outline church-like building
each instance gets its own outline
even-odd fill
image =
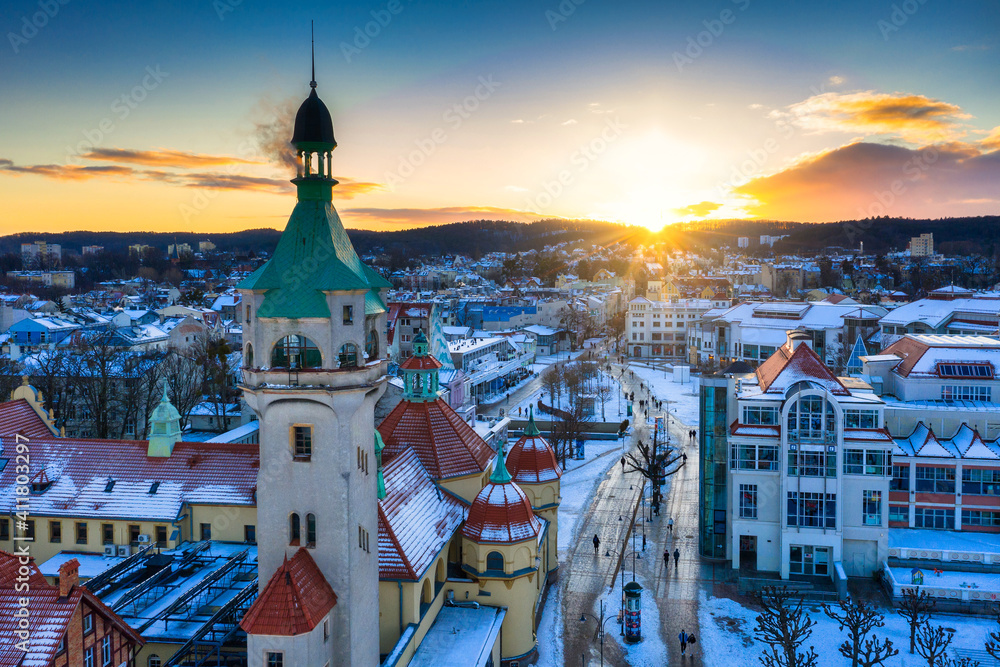
[[[391,285],[358,258],[333,203],[332,153],[336,146],[330,112],[317,95],[315,83],[296,115],[292,141],[298,158],[297,202],[272,258],[238,286],[244,306],[243,392],[260,421],[260,466],[256,490],[260,594],[241,622],[248,635],[248,662],[251,666],[412,665],[452,664],[459,653],[465,665],[526,664],[539,651],[535,634],[547,584],[557,574],[557,527],[561,472],[552,451],[531,420],[523,437],[506,453],[503,441],[495,450],[441,398],[440,362],[431,355],[422,332],[413,340],[413,355],[400,367],[405,385],[403,399],[376,428],[375,407],[388,381],[385,292]]]

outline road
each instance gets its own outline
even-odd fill
[[[669,423],[672,444],[688,455],[688,459],[673,476],[659,516],[646,523],[646,557],[636,561],[638,575],[650,589],[643,593],[643,605],[658,604],[661,628],[644,628],[644,633],[659,632],[669,650],[663,664],[673,665],[682,664],[677,637],[681,629],[698,636],[697,606],[700,593],[711,595],[713,582],[728,579],[729,569],[701,561],[697,542],[699,533],[697,439],[691,439],[687,433],[698,426],[683,424],[672,418]],[[563,589],[564,657],[565,665],[600,664],[595,620],[580,621],[582,614],[594,614],[597,597],[608,590],[618,573],[620,554],[631,552],[630,532],[640,499],[642,480],[638,473],[623,474],[621,466],[615,465],[605,476],[598,488],[588,511],[582,516],[576,544],[571,545],[560,571]],[[608,665],[627,665],[614,635],[620,631],[615,619],[606,624],[608,634],[604,645],[604,663]],[[627,391],[636,391],[636,400],[649,398],[648,391],[639,389],[640,379],[630,377],[627,368],[621,382]],[[649,428],[640,421],[629,443],[633,448],[638,439],[649,439]],[[681,551],[678,565],[663,566],[662,553],[666,550],[672,554],[675,549]],[[683,665],[700,664],[697,645],[689,650]],[[591,539],[595,533],[602,539],[599,553],[595,555]],[[673,517],[675,524],[672,534],[667,527],[668,517]],[[643,522],[640,516],[634,525],[641,531]],[[617,377],[620,368],[616,363],[612,369]],[[618,609],[606,610],[606,614],[616,614]]]

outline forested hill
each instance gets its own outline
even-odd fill
[[[737,248],[739,237],[786,236],[773,247],[777,253],[818,254],[829,248],[858,248],[862,241],[867,254],[905,249],[911,237],[933,232],[936,250],[946,254],[1000,254],[1000,215],[929,220],[886,218],[820,223],[806,223],[752,220],[727,220],[686,223],[669,226],[657,235],[644,228],[597,221],[553,220],[526,223],[492,220],[467,221],[432,227],[390,231],[347,230],[359,253],[386,253],[411,257],[460,253],[478,256],[493,251],[523,251],[580,240],[586,245],[607,245],[618,242],[634,245],[663,241],[680,249],[700,251],[724,247]],[[0,254],[20,253],[20,243],[42,240],[61,244],[65,249],[79,252],[84,245],[100,245],[112,252],[124,252],[130,244],[144,244],[162,248],[174,243],[189,243],[195,250],[199,241],[211,240],[220,251],[246,253],[273,250],[281,231],[270,229],[253,229],[233,233],[155,232],[104,232],[22,233],[0,237]]]

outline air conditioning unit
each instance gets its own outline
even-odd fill
[[[114,544],[109,544],[104,546],[104,555],[107,557],[112,557],[116,555],[116,548]]]
[[[130,550],[128,545],[117,545],[117,555],[120,557],[126,557],[130,555]]]
[[[151,536],[147,534],[139,534],[137,540],[138,544],[147,544],[151,542]]]

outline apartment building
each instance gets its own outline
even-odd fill
[[[883,344],[887,345],[906,334],[997,335],[1000,330],[1000,292],[976,292],[953,286],[947,286],[930,292],[926,298],[901,305],[888,312],[880,321]]]
[[[674,299],[667,301],[652,301],[644,297],[638,297],[630,302],[626,313],[625,338],[628,356],[635,358],[646,358],[651,357],[675,359],[685,359],[687,355],[688,331],[703,315],[714,307],[714,302],[707,299]]]
[[[745,361],[753,367],[769,358],[786,340],[786,331],[797,328],[810,336],[812,348],[829,367],[845,367],[852,346],[858,335],[866,336],[877,329],[879,319],[888,311],[880,306],[859,306],[855,304],[836,304],[825,301],[815,302],[747,302],[722,310],[706,311],[701,319],[688,328],[691,363],[724,367],[736,361]]]
[[[25,269],[34,269],[58,267],[61,263],[61,245],[42,241],[36,241],[32,243],[25,243],[21,244],[21,248],[22,262]]]
[[[1000,548],[960,535],[1000,532],[1000,431],[985,435],[983,429],[999,406],[990,402],[1000,349],[996,341],[964,337],[909,336],[881,354],[864,357],[865,372],[860,378],[836,377],[812,348],[812,338],[804,331],[786,333],[786,342],[750,374],[738,365],[703,381],[701,400],[700,464],[702,532],[699,545],[703,555],[732,561],[733,568],[778,572],[782,578],[813,577],[837,580],[840,575],[869,577],[877,571],[897,569],[892,560],[921,547],[925,555],[961,571],[960,561],[1000,558]],[[974,399],[958,398],[954,388],[978,385],[989,387],[989,395]],[[937,399],[928,398],[935,386]]]

